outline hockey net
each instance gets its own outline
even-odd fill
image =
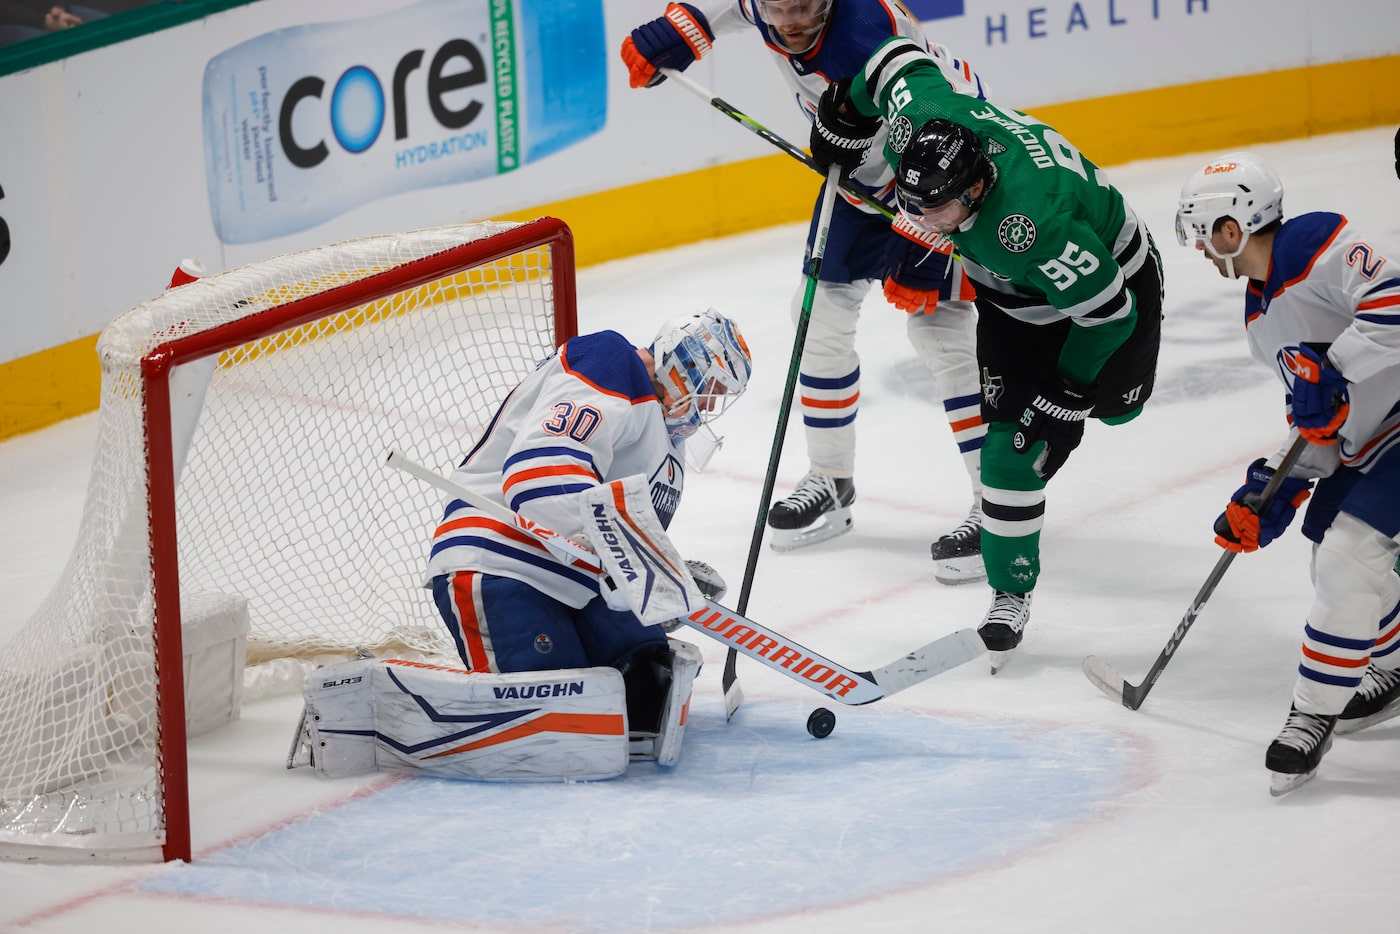
[[[487,222],[356,240],[277,257],[178,287],[121,315],[103,332],[98,348],[103,373],[95,455],[76,547],[58,584],[0,654],[0,856],[46,856],[78,852],[118,858],[190,858],[181,636],[200,612],[246,608],[249,662],[353,652],[357,647],[453,654],[421,578],[442,495],[383,465],[390,447],[447,474],[480,437],[497,405],[530,367],[576,331],[572,239],[564,223],[547,218],[525,224]]]

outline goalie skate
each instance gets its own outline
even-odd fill
[[[986,580],[986,573],[981,551],[980,535],[983,518],[980,500],[973,505],[966,519],[954,530],[942,536],[931,545],[931,557],[935,564],[935,580],[946,585],[956,585]]]
[[[855,499],[854,482],[849,478],[835,478],[813,470],[802,478],[794,492],[789,496],[772,504],[767,521],[773,531],[769,547],[778,552],[791,551],[825,541],[850,531],[853,523],[849,506]]]
[[[1373,663],[1368,669],[1355,694],[1339,717],[1334,732],[1338,734],[1350,734],[1375,724],[1400,716],[1400,669],[1379,669]]]
[[[1281,734],[1271,743],[1266,754],[1265,764],[1272,774],[1270,793],[1275,797],[1287,794],[1313,778],[1323,756],[1332,745],[1332,732],[1338,716],[1304,713],[1292,707]]]

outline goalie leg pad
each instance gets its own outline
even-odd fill
[[[625,696],[621,674],[608,667],[505,674],[481,673],[408,661],[363,659],[318,669],[308,675],[304,688],[306,704],[288,767],[306,756],[318,774],[336,779],[381,770],[419,773],[448,778],[500,781],[551,781],[607,779],[622,773],[628,762]]]
[[[620,673],[608,667],[493,674],[388,659],[377,666],[373,676],[377,731],[376,755],[379,768],[463,779],[528,782],[607,779],[623,773],[629,760],[624,686]]]
[[[626,676],[629,710],[635,712],[630,739],[631,758],[638,760],[655,760],[659,766],[673,766],[678,761],[688,715],[693,684],[702,666],[702,656],[697,646],[671,638],[664,654],[644,653],[630,665]]]
[[[307,674],[303,686],[304,710],[288,761],[288,768],[309,763],[319,775],[331,778],[347,777],[372,772],[376,769],[375,738],[375,708],[370,674],[377,663],[372,659],[357,659],[344,663],[318,668]]]
[[[657,764],[664,766],[673,766],[679,758],[685,727],[687,722],[693,684],[702,666],[702,657],[699,649],[692,644],[683,641],[672,639],[670,643],[672,654],[672,678],[657,747]]]

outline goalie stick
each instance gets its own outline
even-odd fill
[[[681,619],[683,623],[729,646],[730,652],[741,652],[770,668],[841,703],[854,706],[868,704],[911,687],[981,655],[985,649],[979,636],[970,627],[943,636],[881,667],[868,671],[857,671],[817,654],[779,633],[707,599],[705,604]],[[390,450],[386,463],[453,495],[499,521],[527,531],[563,560],[599,567],[598,557],[588,546],[533,523],[501,505],[477,496],[448,478],[424,468],[397,450]]]
[[[1082,665],[1083,674],[1105,694],[1131,710],[1139,709],[1215,589],[1238,553],[1233,551],[1225,550],[1142,682],[1135,685],[1127,682],[1108,662],[1094,655],[1085,658]],[[1256,511],[1261,511],[1266,507],[1305,449],[1307,441],[1299,436],[1289,448],[1283,460],[1262,492]]]
[[[718,111],[731,118],[820,175],[826,175],[807,153],[717,96],[681,72],[662,67],[661,72],[681,86],[707,102]],[[892,220],[894,215],[890,208],[872,196],[854,187],[841,184],[839,189],[849,196],[858,199],[887,218]]]

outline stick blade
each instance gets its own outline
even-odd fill
[[[737,679],[737,651],[731,647],[728,651],[722,677],[722,687],[726,713],[726,722],[731,719],[745,700],[742,688]]]
[[[873,679],[883,692],[882,696],[887,696],[922,682],[982,655],[986,652],[985,645],[975,629],[967,628],[946,635],[871,673]]]
[[[1082,669],[1086,678],[1107,696],[1116,702],[1128,706],[1125,696],[1126,685],[1122,676],[1104,660],[1091,654],[1083,660]]]
[[[724,692],[724,701],[726,713],[726,721],[731,720],[745,699],[741,685],[735,680]]]

